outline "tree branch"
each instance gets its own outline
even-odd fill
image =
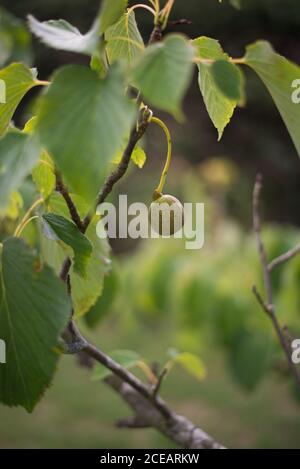
[[[140,120],[137,127],[136,124],[131,131],[128,143],[125,149],[121,160],[116,170],[111,173],[105,182],[98,195],[96,199],[95,205],[92,210],[85,218],[83,222],[83,228],[85,232],[93,216],[96,211],[97,207],[103,203],[111,192],[114,186],[125,174],[128,168],[134,148],[138,142],[144,134],[148,126],[150,114],[148,108],[145,108],[141,115]]]
[[[300,244],[298,244],[298,245],[291,249],[285,253],[279,256],[269,263],[268,268],[269,272],[270,272],[276,267],[283,263],[287,262],[288,261],[294,257],[299,253],[300,253]]]
[[[130,406],[134,413],[133,418],[119,421],[118,426],[124,428],[143,428],[150,427],[154,428],[169,438],[178,445],[185,448],[210,449],[222,449],[223,447],[212,438],[186,418],[176,414],[172,411],[161,397],[153,393],[153,387],[146,385],[130,372],[124,368],[99,349],[85,339],[81,334],[77,327],[73,324],[72,329],[73,343],[67,345],[66,353],[78,353],[81,358],[81,363],[83,363],[82,357],[86,356],[101,364],[111,371],[113,375],[104,381],[121,396],[126,403]],[[76,344],[77,349],[72,346]]]
[[[74,203],[71,197],[67,188],[64,184],[62,178],[58,172],[56,172],[56,190],[61,193],[61,194],[65,200],[72,220],[77,226],[80,231],[83,232],[83,225],[75,204]]]
[[[121,421],[121,428],[145,428],[150,427],[155,429],[167,437],[179,446],[188,449],[224,449],[224,447],[217,442],[201,429],[193,424],[189,419],[170,411],[170,416],[167,420],[154,405],[152,402],[142,396],[129,385],[125,382],[113,376],[106,379],[106,383],[119,394],[134,412],[134,416],[132,420]]]
[[[300,393],[300,375],[291,357],[291,352],[290,345],[287,343],[284,332],[277,318],[277,317],[273,301],[273,295],[271,278],[265,249],[262,239],[261,232],[261,222],[259,210],[260,196],[262,188],[262,175],[257,175],[253,193],[253,224],[256,237],[257,248],[263,272],[265,290],[267,301],[264,301],[255,286],[253,287],[253,291],[259,304],[268,315],[272,322],[276,333],[278,337],[286,357],[290,371],[294,377],[294,378]]]
[[[77,354],[82,365],[92,367],[91,361],[95,360],[111,371],[114,375],[106,380],[107,384],[122,396],[134,411],[134,419],[119,422],[119,426],[130,428],[138,428],[153,427],[184,448],[211,449],[220,449],[224,447],[187,419],[173,412],[158,394],[160,386],[165,375],[165,371],[161,374],[156,388],[146,385],[135,376],[85,339],[71,318],[67,329],[63,334],[65,353]],[[143,108],[138,124],[131,131],[129,140],[117,169],[108,177],[97,197],[95,205],[82,221],[72,200],[61,178],[57,174],[57,188],[63,196],[69,209],[72,219],[81,231],[85,233],[98,206],[103,203],[112,190],[114,186],[125,174],[129,165],[132,153],[137,143],[143,136],[148,126],[151,111],[147,108]],[[66,258],[61,269],[60,277],[65,283],[69,284],[69,273],[71,266],[71,258]],[[162,29],[160,25],[154,28],[149,43],[159,41],[162,37]]]

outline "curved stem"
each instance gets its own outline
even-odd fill
[[[14,233],[14,236],[18,237],[23,230],[26,225],[31,213],[36,208],[42,203],[43,203],[43,198],[39,198],[39,199],[35,201],[32,205],[27,211],[23,218],[17,227]]]
[[[166,136],[168,149],[167,150],[167,157],[166,161],[161,177],[159,184],[154,193],[157,194],[162,194],[168,172],[170,167],[172,156],[172,142],[170,133],[168,128],[164,123],[164,122],[159,119],[155,117],[152,117],[150,121],[156,124],[162,128]]]
[[[147,5],[143,4],[136,4],[129,8],[128,11],[129,14],[136,9],[140,8],[151,12],[154,17],[156,16],[156,11],[154,9]]]
[[[20,228],[17,233],[18,234],[15,234],[16,237],[20,237],[21,234],[28,224],[33,220],[38,218],[40,217],[36,215],[34,216],[33,216],[26,220],[26,221]]]

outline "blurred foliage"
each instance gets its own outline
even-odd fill
[[[0,7],[0,67],[4,66],[10,62],[19,61],[25,62],[26,64],[30,65],[32,61],[31,40],[31,36],[23,21],[15,17],[7,11]]]
[[[177,189],[182,195],[183,200],[200,200],[205,202],[205,247],[198,251],[185,250],[184,240],[166,239],[142,241],[135,253],[125,256],[121,263],[119,289],[111,311],[122,311],[122,315],[129,314],[140,324],[159,334],[161,330],[169,326],[174,347],[203,356],[209,356],[209,350],[213,347],[225,353],[228,369],[234,378],[244,389],[251,390],[270,372],[276,372],[285,377],[287,371],[282,351],[266,314],[262,312],[251,291],[253,284],[263,293],[262,275],[253,234],[245,232],[226,212],[230,184],[239,176],[238,168],[219,157],[199,166],[198,175],[193,171],[186,171],[185,179]],[[282,324],[288,324],[296,337],[300,334],[299,318],[300,300],[299,287],[300,261],[298,257],[274,270],[272,277],[278,316]],[[300,232],[295,228],[270,225],[264,228],[263,236],[270,260],[297,244]]]
[[[274,107],[252,73],[248,75],[248,102],[231,125],[220,147],[216,144],[215,134],[202,105],[195,105],[196,85],[186,100],[187,123],[179,128],[176,123],[170,122],[175,139],[175,166],[169,185],[186,201],[204,201],[206,205],[206,243],[201,251],[186,251],[183,242],[172,240],[153,240],[141,242],[135,252],[129,252],[104,280],[104,293],[84,319],[89,328],[95,328],[95,338],[105,335],[105,331],[120,330],[131,342],[138,341],[143,329],[148,333],[147,357],[151,360],[158,348],[160,359],[169,346],[202,356],[209,374],[214,366],[213,355],[220,352],[225,358],[225,365],[236,382],[245,390],[253,390],[267,376],[289,378],[282,352],[268,319],[257,304],[251,292],[254,283],[262,290],[262,280],[253,235],[246,230],[251,224],[251,190],[254,173],[259,169],[267,174],[264,195],[266,217],[274,221],[285,222],[291,225],[269,225],[263,233],[270,260],[298,243],[299,231],[292,224],[299,225],[300,167],[295,152]],[[191,17],[194,23],[183,30],[191,37],[201,34],[219,38],[229,52],[236,56],[243,54],[245,45],[260,37],[270,40],[281,53],[299,62],[300,12],[298,0],[240,0],[241,9],[235,9],[226,2],[222,6],[215,0],[176,2],[174,18]],[[23,25],[26,13],[35,14],[40,20],[63,16],[85,32],[98,8],[98,1],[66,0],[63,6],[60,0],[2,0],[2,4],[22,21],[0,8],[0,66],[14,60],[32,63],[31,38]],[[299,320],[300,300],[300,256],[274,271],[272,278],[278,315],[282,324],[287,324],[295,336],[300,334]],[[148,142],[147,160],[143,175],[137,177],[133,188],[131,174],[121,186],[132,197],[150,197],[163,150],[160,137],[153,132]],[[28,208],[36,195],[35,185],[29,179],[12,198],[6,215],[1,221],[1,239],[11,232]],[[34,41],[35,62],[41,72],[41,78],[46,77],[58,66],[67,61],[80,62],[85,59],[62,52],[52,51]],[[26,228],[24,236],[31,244],[37,236],[33,223]],[[150,19],[140,15],[145,37],[150,30]],[[208,400],[217,392],[215,382],[213,389],[207,389]],[[17,122],[22,122],[26,99],[22,113],[16,116]],[[116,250],[131,249],[129,243],[124,249],[118,242]],[[140,339],[139,348],[143,348],[146,339]],[[194,393],[198,403],[198,387]],[[80,420],[87,410],[82,408]],[[105,413],[105,404],[98,410]],[[17,427],[16,422],[13,426],[14,435]],[[107,347],[111,337],[107,334]],[[90,398],[79,403],[91,402]]]

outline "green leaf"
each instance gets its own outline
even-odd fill
[[[212,73],[215,83],[227,98],[234,101],[239,102],[244,99],[243,82],[243,76],[241,71],[239,67],[232,63],[226,60],[216,60],[212,65]]]
[[[105,33],[108,28],[112,25],[117,22],[126,9],[129,0],[103,0],[102,2],[100,14],[100,32],[101,34]]]
[[[147,157],[145,151],[140,146],[136,146],[133,151],[131,157],[131,159],[136,166],[140,169],[142,169],[146,161]],[[121,161],[123,154],[124,149],[117,152],[117,153],[113,159],[113,163],[118,165]]]
[[[295,146],[300,157],[300,134],[299,130],[300,124],[300,106],[292,101],[292,91],[293,93],[292,82],[300,77],[300,67],[275,52],[270,44],[265,41],[259,41],[247,47],[247,52],[245,58],[245,63],[253,69],[258,75],[266,86],[276,105],[295,145]]]
[[[149,103],[158,108],[169,112],[173,114],[178,118],[182,117],[181,106],[181,102],[188,86],[192,73],[194,51],[188,41],[182,36],[176,34],[168,35],[165,40],[147,47],[145,51],[138,60],[132,72],[133,83],[141,90],[143,96]]]
[[[73,301],[75,318],[78,318],[86,314],[96,302],[102,293],[104,277],[110,269],[110,247],[107,239],[99,239],[96,232],[96,227],[97,219],[95,218],[90,225],[86,233],[86,235],[93,247],[93,251],[87,267],[87,274],[85,279],[74,272],[73,267],[71,269],[72,297]],[[67,253],[59,243],[55,243],[45,237],[42,237],[42,253],[44,261],[54,269],[59,274],[63,262]],[[49,209],[56,212],[61,215],[67,217],[68,215],[68,209],[62,195],[54,193],[49,200]],[[72,199],[76,204],[81,217],[86,211],[85,206],[80,197],[72,195]]]
[[[32,172],[32,178],[43,198],[45,201],[51,195],[55,188],[56,184],[56,179],[54,171],[54,166],[52,161],[48,154],[44,150],[38,163],[34,168]]]
[[[6,103],[0,103],[0,137],[4,134],[9,125],[15,111],[18,105],[26,93],[33,87],[39,85],[39,83],[36,79],[34,71],[22,64],[14,63],[5,68],[0,71],[0,79],[5,83],[6,95]]]
[[[227,126],[240,99],[240,94],[237,89],[241,90],[241,84],[237,72],[230,67],[231,72],[230,74],[231,78],[229,87],[227,79],[225,89],[223,83],[224,61],[228,61],[228,55],[224,53],[218,41],[204,36],[191,41],[197,52],[197,58],[208,61],[208,63],[203,62],[198,64],[199,74],[199,85],[207,111],[214,125],[218,131],[218,141],[222,137],[225,127]],[[236,94],[238,99],[228,98],[227,94],[230,87],[230,94]],[[222,61],[217,65],[213,66],[209,61]],[[235,83],[232,85],[232,78]],[[236,90],[233,93],[232,89]]]
[[[21,184],[31,171],[37,160],[39,155],[39,148],[36,142],[32,137],[25,135],[20,132],[14,130],[7,133],[0,141],[0,209],[5,209],[8,205],[11,194],[18,189]]]
[[[130,64],[144,51],[144,43],[139,31],[136,23],[134,11],[132,11],[124,14],[117,23],[108,28],[105,34],[105,39],[107,43],[106,48],[109,62],[112,63],[118,60],[123,60]]]
[[[52,83],[42,100],[38,115],[37,130],[42,142],[73,191],[90,200],[95,197],[107,173],[107,164],[121,146],[124,137],[128,134],[136,114],[135,105],[125,97],[122,75],[119,67],[113,66],[103,81],[96,73],[82,66],[68,66],[59,70],[55,75]]]
[[[82,278],[72,271],[71,274],[71,281],[74,289],[73,294],[75,317],[76,318],[80,317],[87,313],[96,302],[102,293],[103,289],[104,276],[109,271],[111,263],[110,258],[110,247],[107,239],[99,239],[96,233],[96,220],[91,223],[86,233],[86,235],[92,244],[93,248],[93,253],[88,265],[86,278]]]
[[[66,218],[70,218],[70,213],[65,200],[62,195],[58,192],[54,192],[50,197],[48,201],[48,208],[50,212],[56,213]],[[82,197],[73,193],[69,193],[76,207],[80,217],[83,219],[86,214],[89,211],[90,207]]]
[[[89,328],[94,329],[98,325],[100,321],[110,313],[112,306],[116,297],[119,284],[118,276],[115,269],[114,268],[106,275],[104,279],[103,292],[95,304],[87,313],[84,317],[85,322]]]
[[[116,350],[109,353],[108,354],[110,357],[124,368],[129,369],[137,365],[140,360],[140,356],[136,352],[127,350]],[[95,368],[94,368],[91,380],[96,381],[102,380],[106,378],[112,374],[107,368],[100,364],[96,364]]]
[[[90,242],[85,235],[81,233],[76,225],[62,216],[51,213],[43,214],[43,219],[50,227],[58,238],[72,248],[74,252],[74,271],[85,277],[86,273],[88,262],[92,253],[92,246]]]
[[[42,22],[40,22],[31,15],[28,15],[28,22],[30,30],[45,44],[53,48],[63,50],[80,53],[88,55],[92,55],[97,48],[99,40],[98,22],[95,22],[91,29],[86,34],[82,35],[78,29],[66,21],[61,19],[59,20],[53,20]]]
[[[172,361],[177,364],[184,368],[187,372],[201,381],[206,378],[206,368],[202,360],[198,356],[188,352],[184,352],[180,353],[176,352],[173,352]]]
[[[52,380],[59,354],[54,350],[57,346],[59,337],[68,322],[71,308],[65,286],[53,273],[47,266],[41,267],[37,258],[22,240],[15,238],[10,238],[4,242],[2,254],[2,266],[0,280],[0,324],[1,338],[6,342],[6,364],[0,366],[0,401],[10,406],[20,405],[31,412]]]

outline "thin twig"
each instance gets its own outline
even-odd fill
[[[179,19],[177,20],[169,21],[168,24],[170,26],[185,25],[189,25],[193,24],[191,20],[185,19]]]
[[[148,126],[148,111],[144,111],[140,122],[137,129],[135,125],[130,134],[129,140],[127,145],[125,149],[121,160],[116,170],[111,173],[105,182],[98,195],[96,199],[96,203],[91,212],[87,214],[83,221],[83,231],[85,232],[89,225],[93,216],[96,211],[97,207],[103,203],[111,192],[114,186],[125,174],[128,168],[134,148],[138,142],[144,134]]]
[[[81,232],[83,232],[83,225],[75,204],[74,203],[67,188],[64,184],[62,178],[58,172],[56,172],[56,190],[61,193],[61,194],[65,200],[66,203],[72,220],[76,225]]]
[[[163,369],[159,375],[157,381],[157,382],[153,390],[153,396],[155,397],[159,394],[163,381],[167,374],[169,370],[167,368],[163,368]]]
[[[279,256],[273,260],[269,263],[268,268],[269,272],[270,272],[276,267],[283,263],[287,262],[298,254],[300,253],[300,244],[296,245],[296,246],[285,253]]]
[[[265,292],[266,292],[267,302],[264,301],[254,286],[253,291],[257,299],[263,310],[267,313],[271,320],[284,352],[285,353],[289,368],[296,381],[297,386],[300,392],[300,375],[292,360],[290,347],[286,340],[284,332],[277,318],[275,308],[273,302],[273,295],[272,286],[265,248],[262,240],[261,231],[261,222],[259,210],[260,196],[262,188],[262,175],[257,175],[253,193],[253,224],[255,233],[258,252],[263,272]]]

